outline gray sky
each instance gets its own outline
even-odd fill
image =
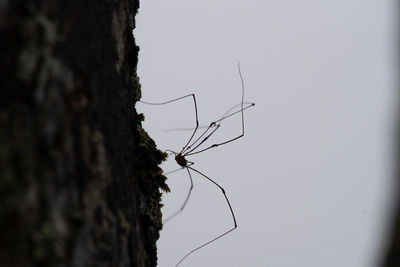
[[[161,102],[191,93],[196,93],[200,124],[207,124],[217,119],[230,107],[240,102],[241,92],[237,64],[240,60],[246,85],[245,100],[256,102],[256,107],[245,112],[245,137],[236,141],[190,158],[195,163],[194,167],[219,183],[225,188],[237,217],[238,229],[189,257],[180,266],[354,267],[375,267],[382,244],[390,200],[392,165],[395,95],[395,1],[359,0],[319,1],[306,0],[270,1],[205,0],[201,1],[180,0],[160,1],[142,1],[137,20],[137,28],[134,33],[140,48],[138,72],[142,86],[143,101]],[[194,173],[194,192],[184,212],[164,226],[158,245],[159,266],[173,266],[190,250],[230,228],[232,224],[228,208],[220,191],[202,177]],[[144,126],[162,150],[169,149],[179,151],[188,139],[190,132],[162,132],[169,128],[194,126],[193,103],[188,99],[163,106],[137,105],[138,110],[146,115]],[[189,179],[185,170],[169,175],[168,180],[172,192],[163,198],[165,215],[175,212],[183,202],[189,187]],[[240,116],[226,120],[211,143],[226,140],[239,134],[241,129]],[[178,168],[171,156],[163,166],[165,172]]]

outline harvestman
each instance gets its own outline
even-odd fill
[[[179,153],[171,150],[165,150],[169,153],[175,155],[175,159],[177,163],[181,168],[177,170],[183,169],[183,168],[187,170],[190,180],[190,188],[183,204],[179,210],[167,218],[164,222],[165,223],[183,211],[190,197],[193,187],[193,183],[192,176],[190,171],[193,171],[199,174],[214,184],[221,190],[229,208],[233,221],[233,227],[187,253],[176,265],[177,266],[185,260],[189,256],[196,251],[204,247],[231,232],[237,228],[237,222],[232,207],[223,187],[203,173],[192,167],[191,166],[195,163],[186,159],[186,157],[203,152],[212,148],[232,142],[244,136],[244,110],[255,105],[254,103],[248,102],[244,102],[244,82],[240,68],[240,62],[238,65],[238,71],[240,76],[242,92],[241,103],[236,105],[231,108],[218,120],[211,122],[207,128],[207,126],[203,127],[199,127],[197,106],[195,94],[189,94],[169,101],[158,103],[153,103],[142,101],[142,103],[152,105],[162,105],[174,102],[185,98],[192,97],[194,104],[196,121],[196,125],[189,139]],[[213,144],[205,148],[198,149],[207,139],[213,135],[220,126],[222,121],[238,113],[241,113],[242,129],[242,134],[223,142]],[[202,128],[206,129],[193,141],[197,131]],[[230,112],[240,105],[240,111]],[[176,171],[167,172],[166,175]],[[180,129],[183,130],[190,130],[188,129]]]

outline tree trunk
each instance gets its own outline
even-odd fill
[[[388,237],[386,251],[384,251],[383,260],[382,264],[379,266],[386,267],[396,267],[400,266],[400,165],[396,165],[396,179],[393,186],[395,186],[397,195],[394,201],[391,227],[388,231]],[[399,137],[400,129],[400,113],[398,113],[397,122],[397,134],[396,132],[397,140],[397,151],[396,160],[399,161],[400,159],[400,141]],[[398,50],[397,59],[397,67],[400,67],[400,50]],[[399,48],[400,43],[398,38],[397,43]],[[397,28],[397,35],[399,35],[399,28]],[[396,2],[396,6],[400,7],[399,3]],[[398,16],[398,26],[400,21]]]
[[[156,243],[162,226],[160,208],[160,189],[168,190],[159,163],[165,158],[165,154],[156,149],[154,144],[141,127],[141,117],[133,107],[140,96],[140,86],[136,72],[138,50],[132,32],[135,25],[134,17],[139,5],[138,0],[68,0],[2,0],[0,4],[0,203],[0,266],[157,266]]]
[[[383,264],[381,265],[384,267],[396,267],[400,266],[400,206],[397,210],[395,215],[393,219],[394,222],[392,228],[390,231],[389,246],[386,253]]]

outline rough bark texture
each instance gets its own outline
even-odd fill
[[[137,114],[134,105],[140,95],[140,87],[136,73],[138,50],[132,34],[135,23],[134,17],[139,5],[138,0],[0,0],[0,232],[0,266],[157,266],[156,243],[162,226],[160,208],[160,188],[168,190],[161,169],[157,166],[166,156],[156,149],[154,143],[141,128],[142,116]]]

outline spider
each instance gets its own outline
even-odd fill
[[[208,126],[199,126],[197,104],[195,94],[189,94],[169,101],[158,103],[153,103],[142,101],[142,103],[152,105],[163,105],[187,98],[192,98],[194,104],[196,125],[194,128],[171,129],[174,130],[193,130],[192,134],[182,149],[178,152],[167,150],[166,151],[175,156],[175,160],[180,167],[179,169],[164,174],[167,175],[182,169],[186,169],[190,180],[190,189],[181,208],[164,220],[164,224],[166,223],[183,211],[190,197],[193,187],[192,171],[197,173],[212,183],[220,189],[225,199],[230,211],[232,217],[233,225],[230,229],[222,233],[203,244],[189,251],[176,265],[177,266],[193,253],[222,237],[228,234],[237,228],[237,221],[233,210],[224,188],[214,180],[191,166],[195,163],[188,160],[187,157],[203,152],[216,147],[230,143],[244,136],[244,113],[243,111],[255,105],[253,102],[244,102],[244,82],[239,63],[238,66],[238,70],[241,81],[241,87],[242,91],[241,98],[241,102],[231,108],[219,119],[210,123]],[[200,148],[220,127],[222,121],[238,113],[241,114],[242,131],[240,135],[225,141],[219,143],[215,143],[204,148]],[[196,139],[195,136],[200,129],[205,129]],[[240,110],[233,112],[231,111],[240,106]]]

